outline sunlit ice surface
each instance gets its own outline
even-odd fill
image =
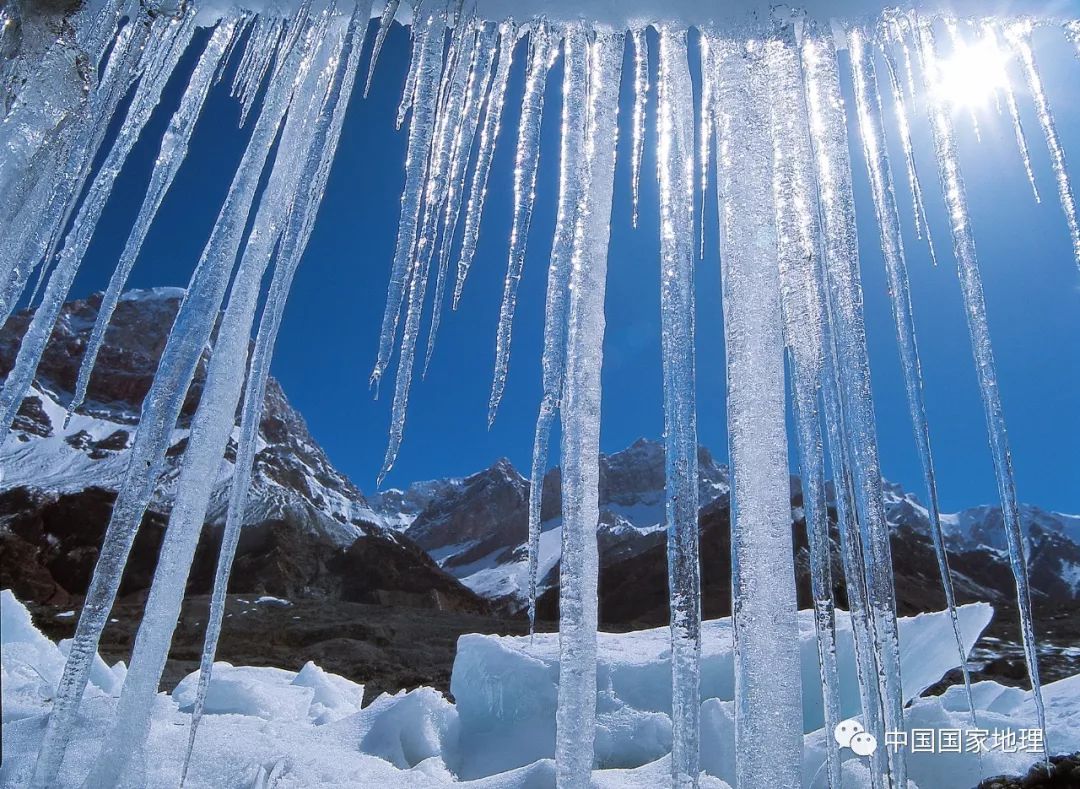
[[[939,96],[955,109],[979,109],[988,105],[995,95],[1009,87],[1008,67],[1010,59],[1009,49],[990,31],[975,40],[956,39],[951,54],[940,61],[940,80],[935,89]]]

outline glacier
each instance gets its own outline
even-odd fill
[[[675,786],[698,786],[706,720],[715,730],[729,715],[735,744],[726,775],[740,787],[796,784],[806,769],[795,711],[823,692],[822,717],[832,721],[852,698],[831,667],[850,650],[859,712],[877,740],[913,720],[896,601],[863,310],[862,275],[842,81],[851,65],[859,140],[867,156],[916,444],[924,467],[931,525],[958,663],[965,649],[964,619],[953,598],[922,391],[922,380],[886,136],[900,134],[916,227],[931,243],[915,155],[932,157],[944,201],[998,488],[1036,723],[1061,740],[1038,673],[1028,565],[1011,452],[957,140],[945,53],[962,54],[976,37],[998,62],[1015,61],[1026,91],[1003,90],[1018,154],[1031,177],[1029,142],[1017,115],[1017,97],[1029,95],[1051,162],[1062,223],[1080,265],[1080,225],[1066,156],[1042,79],[1033,27],[1055,27],[1076,41],[1077,3],[1015,3],[1008,13],[989,17],[975,1],[870,11],[857,0],[807,0],[799,10],[684,0],[581,4],[558,0],[332,2],[89,0],[59,19],[12,2],[2,8],[4,116],[0,140],[0,313],[41,298],[0,394],[0,438],[7,439],[120,171],[186,53],[199,54],[179,108],[165,131],[146,193],[81,367],[85,389],[104,328],[184,155],[207,97],[230,62],[237,61],[231,90],[251,137],[180,305],[124,467],[116,469],[119,494],[74,637],[60,663],[39,643],[60,673],[48,717],[40,719],[30,785],[49,786],[75,768],[91,787],[136,782],[163,763],[149,722],[159,714],[181,716],[155,696],[194,552],[239,406],[242,426],[215,596],[223,597],[245,508],[267,373],[287,296],[318,213],[373,17],[378,19],[364,88],[370,85],[389,24],[411,24],[412,58],[396,119],[409,139],[400,217],[372,383],[376,389],[399,349],[384,477],[402,449],[422,319],[433,296],[424,366],[432,355],[456,245],[454,308],[458,308],[480,226],[494,151],[515,47],[527,38],[526,76],[514,163],[514,206],[488,414],[494,421],[510,368],[511,337],[532,215],[546,83],[557,58],[564,58],[559,208],[545,316],[544,387],[534,443],[527,589],[534,612],[538,573],[555,553],[539,519],[539,494],[554,418],[561,426],[561,615],[550,753],[520,767],[566,788],[590,785],[593,769],[627,734],[658,759],[625,769],[667,773]],[[669,536],[671,626],[667,635],[671,757],[661,765],[662,723],[594,705],[604,666],[597,620],[599,446],[606,291],[624,54],[633,45],[633,211],[658,210],[660,222],[666,462],[664,523]],[[708,190],[712,154],[721,245],[733,523],[733,620],[723,634],[700,623],[693,316],[695,252],[707,219],[695,196]],[[191,424],[162,554],[133,653],[115,706],[92,691],[105,678],[95,653],[142,517],[156,494],[184,400],[223,307],[203,399]],[[807,472],[817,572],[812,663],[817,683],[797,682],[803,617],[795,608],[787,494],[789,455]],[[395,757],[434,780],[463,767],[467,755],[443,752],[461,722],[429,695],[405,695],[435,728]],[[850,619],[829,600],[821,536],[822,467],[834,473]],[[640,205],[638,192],[651,59],[658,63],[658,207]],[[731,648],[733,695],[703,709],[707,637]],[[220,608],[208,630],[191,711],[190,744],[212,692]],[[876,752],[867,779],[873,787],[902,786],[918,771],[901,752]],[[899,128],[884,125],[877,61],[883,61]],[[932,130],[933,150],[913,151],[909,125],[916,115]],[[104,739],[96,757],[81,746],[86,710]],[[272,783],[289,769],[281,760],[259,766],[256,784]],[[80,393],[70,403],[52,403],[64,422],[79,425]],[[690,40],[698,42],[701,106],[695,109]],[[841,766],[826,737],[827,783],[838,785]],[[800,429],[792,450],[785,429],[789,393]],[[351,734],[383,742],[389,721]],[[965,680],[969,714],[976,718],[975,688]],[[311,675],[323,695],[344,692]],[[464,204],[464,239],[454,243]]]

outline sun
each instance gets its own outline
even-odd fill
[[[969,43],[957,39],[952,54],[940,62],[939,81],[935,89],[941,98],[956,108],[981,108],[987,105],[997,92],[1006,88],[1009,83],[1007,68],[1009,57],[1006,50],[1001,47],[993,33],[988,33],[977,41]]]

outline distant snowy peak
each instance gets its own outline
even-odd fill
[[[65,304],[39,367],[33,388],[24,400],[9,440],[0,449],[0,465],[5,469],[0,491],[22,486],[67,494],[94,487],[115,491],[123,476],[142,401],[149,389],[184,290],[164,287],[126,292],[117,307],[89,383],[87,401],[65,426],[66,409],[101,300],[100,294]],[[301,415],[292,407],[275,379],[268,382],[247,518],[250,523],[288,518],[344,547],[369,530],[383,528],[382,521],[350,479],[339,473],[310,434]],[[201,394],[206,369],[205,356],[198,368],[172,439],[165,472],[156,492],[156,505],[167,510],[179,475],[180,461],[187,444],[188,426]],[[9,371],[31,315],[25,312],[13,316],[0,331],[0,373]],[[213,523],[223,519],[238,435],[233,436],[221,465],[208,519]]]

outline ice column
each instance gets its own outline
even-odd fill
[[[717,149],[722,273],[728,385],[728,429],[732,484],[732,606],[735,653],[736,778],[738,787],[799,786],[802,749],[802,708],[798,651],[792,647],[798,639],[785,416],[785,385],[774,207],[772,197],[772,154],[768,110],[770,83],[761,41],[752,40],[744,47],[719,41],[717,88]]]
[[[673,732],[672,781],[674,786],[697,786],[699,770],[699,744],[701,615],[698,546],[698,480],[694,339],[694,161],[693,94],[687,57],[686,31],[665,25],[659,27],[658,130],[658,177],[660,197],[661,289],[662,344],[664,386],[667,549],[672,665],[672,712]]]
[[[826,732],[831,732],[839,721],[839,689],[836,666],[835,615],[832,587],[829,529],[824,486],[824,467],[819,396],[823,362],[823,311],[819,272],[821,267],[817,188],[801,65],[792,27],[785,25],[779,29],[777,38],[766,43],[766,59],[772,85],[770,104],[774,163],[773,184],[777,233],[777,251],[784,334],[789,354],[804,515],[810,555],[811,582]],[[834,738],[825,737],[829,785],[839,789],[841,780],[839,754]]]
[[[576,235],[571,271],[566,367],[565,399],[562,406],[562,557],[560,592],[560,654],[556,744],[556,768],[558,789],[587,789],[591,783],[595,721],[598,548],[596,534],[599,515],[599,442],[601,403],[601,375],[605,324],[604,305],[616,145],[618,104],[624,35],[600,32],[590,49],[590,87],[587,138],[588,178]]]

